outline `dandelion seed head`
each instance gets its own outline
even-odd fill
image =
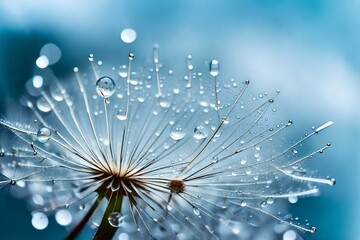
[[[311,233],[315,231],[308,223],[304,224],[279,211],[285,202],[296,203],[300,197],[318,194],[317,184],[335,185],[335,179],[317,177],[303,167],[303,163],[312,159],[329,148],[329,143],[307,153],[302,145],[331,125],[331,121],[315,128],[302,138],[291,142],[284,141],[287,131],[294,126],[292,119],[276,124],[269,120],[278,92],[253,94],[249,92],[250,80],[238,82],[234,79],[219,81],[221,75],[219,60],[212,59],[208,69],[198,69],[192,64],[193,56],[187,56],[184,74],[178,76],[161,61],[155,45],[151,66],[134,70],[132,64],[136,59],[133,53],[128,54],[128,63],[116,63],[119,67],[110,67],[92,54],[88,55],[89,69],[74,68],[69,81],[61,81],[54,77],[53,85],[45,85],[34,77],[32,81],[37,93],[23,97],[24,110],[18,112],[27,118],[10,118],[0,122],[12,139],[9,143],[1,145],[0,188],[13,187],[23,188],[32,203],[38,210],[33,214],[32,223],[37,230],[45,229],[48,224],[47,214],[55,214],[56,222],[63,226],[72,225],[74,230],[68,235],[75,238],[86,223],[92,223],[95,233],[94,238],[115,237],[125,239],[140,237],[192,239],[197,237],[206,238],[232,237],[246,238],[257,233],[253,230],[260,227],[289,240],[293,235],[291,228]],[[286,228],[277,228],[277,224],[286,224]]]

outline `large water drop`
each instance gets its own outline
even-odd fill
[[[170,137],[174,140],[180,140],[184,138],[186,134],[185,130],[179,125],[174,125],[171,130],[170,133]]]
[[[208,134],[207,128],[203,125],[201,125],[197,126],[194,130],[194,135],[193,135],[195,139],[200,140],[206,138]]]
[[[34,228],[39,230],[43,230],[44,229],[48,226],[49,222],[48,218],[44,213],[40,212],[37,212],[32,215],[32,219],[31,222]]]
[[[123,216],[121,213],[117,212],[113,212],[113,214],[112,212],[108,218],[108,221],[110,225],[117,228],[121,227],[124,223],[124,218],[125,220],[126,216]]]
[[[210,72],[210,75],[215,77],[218,76],[220,69],[220,65],[218,60],[215,59],[211,61],[210,64],[209,68]]]
[[[51,137],[51,133],[50,129],[49,129],[45,127],[44,127],[40,129],[39,129],[37,133],[37,140],[42,143],[43,143],[47,142],[50,138]]]
[[[99,95],[105,98],[110,98],[108,97],[112,96],[115,91],[115,85],[116,87],[115,81],[111,78],[107,76],[105,76],[100,78],[99,78],[96,83],[96,90]]]

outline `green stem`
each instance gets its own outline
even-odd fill
[[[118,229],[118,228],[111,226],[108,221],[109,215],[115,211],[116,211],[120,213],[121,211],[123,196],[118,196],[120,197],[110,197],[109,202],[105,211],[105,213],[94,237],[94,240],[103,240],[112,239]]]
[[[86,224],[97,208],[101,202],[104,197],[104,195],[99,195],[94,203],[90,209],[86,214],[79,224],[69,233],[65,239],[68,240],[75,239],[79,234],[82,230]]]

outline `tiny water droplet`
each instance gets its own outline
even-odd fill
[[[93,54],[89,54],[88,57],[88,59],[91,63],[94,59],[94,55]]]
[[[79,207],[79,210],[84,210],[85,209],[85,205],[83,204],[82,203]]]
[[[120,77],[126,78],[128,73],[127,66],[125,65],[123,65],[119,67],[119,73]]]
[[[209,68],[210,72],[210,75],[215,77],[219,75],[220,67],[219,61],[215,59],[211,61],[210,64]]]
[[[120,227],[124,224],[124,220],[126,217],[126,215],[123,216],[121,213],[118,212],[114,212],[109,215],[108,220],[109,224],[113,227],[119,228]]]
[[[128,58],[130,61],[134,60],[134,54],[132,53],[130,53],[128,57]]]
[[[167,210],[170,211],[172,210],[172,206],[171,205],[167,205]]]
[[[164,108],[166,108],[170,107],[170,103],[169,102],[165,97],[161,96],[160,98],[159,96],[159,105]]]
[[[113,95],[113,94],[115,91],[115,85],[116,87],[115,81],[111,78],[107,76],[105,76],[100,78],[99,78],[96,83],[96,90],[97,92],[101,97],[108,98]]]
[[[199,209],[194,207],[193,210],[194,214],[198,216],[200,215],[200,210]]]
[[[39,129],[37,133],[37,140],[42,143],[43,143],[47,142],[50,138],[51,136],[51,132],[48,128],[44,127],[40,129]]]
[[[119,109],[117,113],[117,119],[121,121],[122,121],[126,120],[127,117],[125,111],[121,109]]]
[[[194,131],[194,135],[193,135],[195,139],[200,140],[206,138],[208,134],[207,132],[207,128],[203,125],[198,125],[200,126],[195,127]]]
[[[186,131],[179,125],[174,125],[171,130],[170,132],[170,136],[172,139],[177,141],[183,139],[185,137],[186,133]]]

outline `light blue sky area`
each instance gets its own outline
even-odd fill
[[[19,90],[12,89],[12,81],[5,81],[13,76],[19,76],[14,82],[27,81],[15,72],[22,68],[17,63],[35,61],[37,57],[36,53],[45,43],[54,42],[63,50],[62,65],[71,67],[84,61],[88,53],[92,52],[105,61],[117,58],[125,63],[127,54],[132,51],[139,57],[140,61],[151,54],[153,44],[158,43],[160,47],[159,52],[165,63],[179,71],[186,65],[185,57],[192,53],[195,64],[202,66],[203,62],[217,57],[221,64],[221,79],[228,79],[232,77],[240,81],[251,79],[254,91],[273,92],[280,87],[282,91],[278,105],[280,119],[293,118],[300,133],[308,132],[311,128],[330,120],[335,122],[333,127],[313,141],[317,144],[331,142],[332,148],[311,166],[318,169],[318,175],[335,177],[338,183],[334,188],[324,187],[321,197],[304,200],[294,211],[308,218],[320,229],[313,239],[357,239],[360,233],[359,208],[357,201],[360,196],[359,178],[360,116],[360,1],[234,1],[207,1],[203,0],[183,1],[94,1],[21,1],[1,0],[0,5],[0,51],[15,49],[16,55],[7,54],[0,57],[1,95],[16,94]],[[121,42],[119,35],[122,29],[132,27],[138,33],[135,43],[127,44]],[[6,58],[13,58],[9,63]]]

